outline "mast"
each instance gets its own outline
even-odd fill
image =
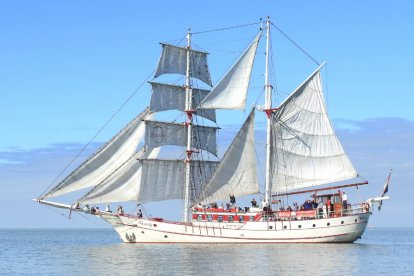
[[[191,80],[190,61],[191,39],[191,29],[189,29],[187,35],[187,55],[186,80],[185,84],[186,90],[186,107],[185,111],[187,115],[187,119],[186,123],[187,129],[187,147],[186,149],[187,157],[185,161],[185,187],[184,212],[183,221],[187,223],[189,220],[189,208],[191,205],[191,181],[190,177],[191,173],[192,146],[191,144],[192,140],[192,116],[194,111],[192,109],[192,93]]]
[[[266,163],[265,194],[264,198],[267,205],[270,201],[271,181],[271,172],[270,174],[271,166],[271,125],[272,103],[272,86],[269,80],[269,72],[270,50],[270,17],[268,17],[266,23],[266,50],[265,87],[265,112],[267,116],[267,122],[266,126],[267,130],[266,145]]]

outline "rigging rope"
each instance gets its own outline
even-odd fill
[[[222,31],[237,28],[246,27],[254,25],[261,24],[261,21],[257,22],[247,24],[239,25],[228,27],[216,29],[201,31],[197,32],[193,32],[192,35],[202,34],[212,32]]]
[[[121,105],[113,114],[108,120],[98,131],[92,138],[79,152],[65,167],[55,178],[50,184],[39,196],[39,198],[46,193],[49,189],[63,174],[88,147],[95,139],[118,114],[124,107],[138,92],[142,87],[150,78],[153,74],[154,74],[155,70],[155,68],[145,79],[134,91]]]
[[[295,46],[303,53],[314,62],[319,66],[320,64],[317,60],[313,58],[310,54],[301,47],[291,38],[277,26],[272,22],[271,21],[271,25],[275,28],[286,38]]]

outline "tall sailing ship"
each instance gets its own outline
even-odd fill
[[[343,192],[335,192],[339,188],[364,185],[368,182],[333,186],[333,183],[357,177],[357,173],[341,145],[328,117],[322,88],[321,73],[322,64],[281,103],[275,108],[272,104],[273,87],[269,77],[270,55],[270,31],[272,24],[269,19],[261,25],[259,33],[216,85],[212,85],[207,59],[207,53],[193,49],[191,42],[192,32],[188,31],[186,47],[162,44],[162,52],[155,74],[155,79],[164,74],[179,74],[186,77],[183,86],[151,81],[152,93],[149,106],[100,149],[58,184],[35,200],[40,203],[100,217],[112,225],[124,242],[141,243],[275,243],[298,242],[353,242],[362,236],[372,211],[372,204],[387,197],[375,198],[356,205],[349,205]],[[197,118],[216,123],[216,109],[245,109],[251,74],[259,42],[262,36],[266,38],[265,85],[265,105],[253,107],[234,139],[221,159],[217,158],[217,127],[211,124],[199,125]],[[109,209],[96,209],[97,205],[133,201],[142,204],[176,199],[183,201],[183,221],[174,221],[135,214],[127,214],[120,208],[112,213]],[[256,111],[262,112],[266,119],[266,148],[265,185],[261,192],[258,180],[254,130],[255,116]],[[169,110],[182,111],[186,119],[184,123],[156,121],[154,115]],[[53,202],[47,199],[87,188],[88,192],[79,199],[69,204]],[[159,158],[160,148],[170,145],[183,147],[183,159]],[[249,207],[237,206],[236,199],[244,196],[260,194],[263,198],[259,204],[254,199]],[[293,195],[303,193],[313,195],[303,206],[287,206]],[[195,79],[202,81],[213,89],[197,88]]]

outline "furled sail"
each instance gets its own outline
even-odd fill
[[[259,33],[248,47],[239,58],[237,61],[213,89],[200,105],[200,109],[244,109],[253,65],[255,56],[261,33]]]
[[[172,145],[185,147],[187,144],[186,140],[187,138],[187,126],[184,124],[170,123],[154,121],[145,121],[146,125],[145,136],[145,142],[147,147],[152,148],[168,145]],[[217,128],[213,127],[194,125],[192,129],[193,134],[192,139],[193,139],[192,143],[193,147],[211,152],[212,154],[217,155],[216,142],[216,134]]]
[[[171,85],[153,82],[150,82],[152,89],[152,93],[150,107],[150,111],[155,112],[173,110],[185,111],[186,90],[184,86]],[[192,104],[194,110],[206,96],[211,91],[207,90],[192,88]],[[201,116],[215,122],[216,118],[215,110],[204,110],[200,109],[196,111],[196,115]]]
[[[142,167],[141,163],[136,159],[141,158],[155,158],[159,152],[160,148],[144,151],[143,148],[140,152],[133,156],[123,164],[111,175],[96,186],[78,201],[85,204],[107,203],[112,202],[123,202],[137,200],[140,190],[141,177]]]
[[[288,97],[272,115],[272,127],[273,167],[272,192],[276,193],[289,191],[295,189],[320,185],[352,178],[357,175],[355,170],[339,141],[328,117],[323,95],[320,73],[318,68],[305,82]]]
[[[55,187],[41,198],[42,199],[60,195],[81,189],[97,185],[106,178],[122,164],[135,154],[138,146],[144,136],[145,126],[143,119],[148,119],[152,116],[149,113],[149,109],[148,108],[135,118],[120,132],[101,148],[91,157],[81,165]]]
[[[177,74],[186,75],[187,63],[187,48],[170,45],[161,43],[163,49],[162,54],[159,60],[156,72],[155,73],[155,78],[163,74]],[[211,86],[212,84],[210,74],[208,67],[207,58],[207,53],[190,49],[190,66],[191,76],[199,79]]]
[[[233,194],[236,196],[240,196],[258,193],[259,191],[259,187],[256,175],[256,162],[254,140],[254,109],[253,109],[227,151],[213,176],[197,198],[197,202],[210,203],[220,200],[228,199],[229,194]]]
[[[185,163],[181,160],[170,160],[148,159],[139,160],[142,164],[142,175],[139,194],[138,201],[143,202],[157,201],[175,199],[184,199],[185,171]],[[196,194],[201,190],[201,186],[207,182],[216,169],[218,162],[216,161],[202,161],[192,160],[191,165],[191,180],[193,188]]]

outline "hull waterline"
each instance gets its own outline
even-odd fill
[[[333,218],[307,220],[277,221],[259,221],[240,223],[192,222],[194,223],[187,224],[151,219],[145,219],[132,217],[102,214],[101,217],[112,225],[122,240],[127,243],[350,243],[355,241],[361,237],[365,230],[371,213],[364,213],[362,214]]]

